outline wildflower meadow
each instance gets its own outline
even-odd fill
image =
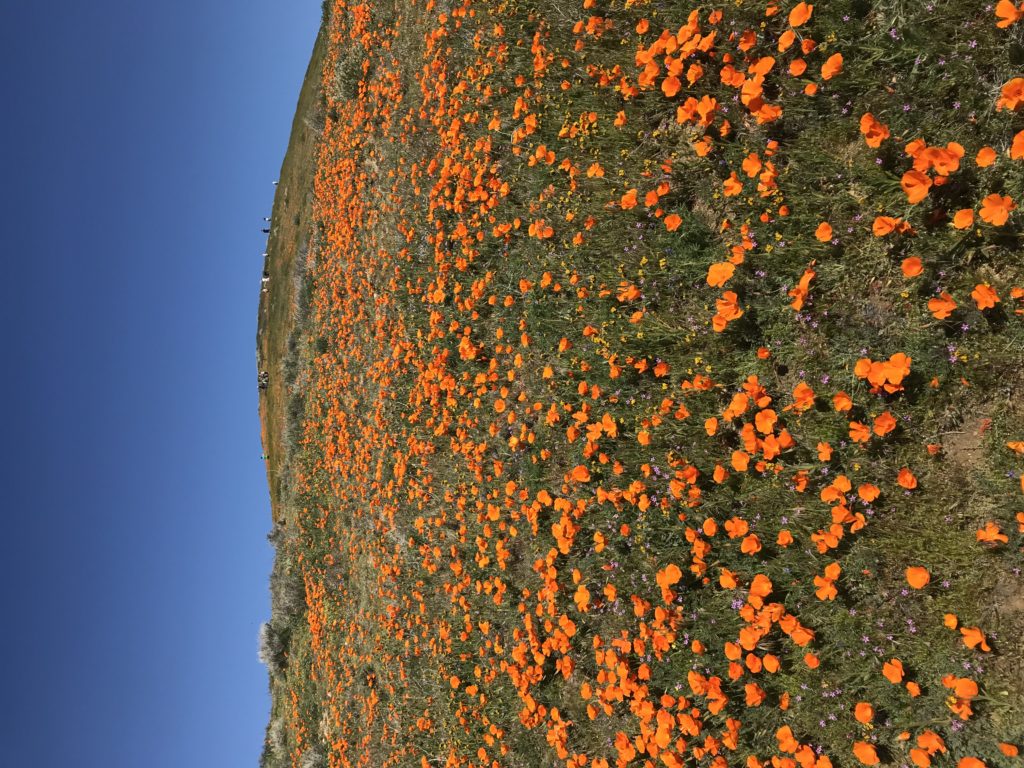
[[[268,363],[288,402],[285,446],[275,460],[273,614],[262,636],[273,701],[262,764],[278,768],[499,768],[817,768],[867,766],[981,768],[1024,764],[1024,368],[1024,4],[963,0],[692,3],[672,0],[331,0],[324,4],[316,150],[305,176],[313,204],[295,278],[271,289],[292,292],[290,359]]]

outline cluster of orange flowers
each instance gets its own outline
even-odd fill
[[[1017,755],[1015,726],[977,726],[969,742],[955,735],[990,715],[979,674],[958,675],[992,652],[991,631],[927,604],[946,605],[934,573],[949,574],[943,559],[915,561],[895,576],[936,648],[909,633],[890,646],[902,656],[854,659],[844,629],[886,574],[872,571],[856,541],[869,535],[883,505],[896,509],[927,488],[933,452],[895,453],[923,436],[907,419],[907,397],[941,386],[915,351],[889,346],[833,351],[832,378],[789,371],[759,323],[798,324],[838,270],[831,249],[853,240],[900,255],[903,281],[924,281],[930,256],[905,255],[919,233],[931,228],[997,239],[1018,232],[1009,187],[1024,165],[1024,129],[977,150],[968,185],[962,145],[901,135],[878,107],[847,117],[850,136],[907,164],[890,197],[855,227],[836,211],[800,210],[800,189],[791,189],[793,126],[851,72],[857,52],[816,26],[823,9],[805,2],[670,13],[645,2],[582,0],[573,19],[510,2],[402,3],[331,1],[324,79],[328,115],[315,175],[317,233],[309,253],[312,296],[302,466],[295,470],[307,601],[308,687],[320,697],[319,722],[303,727],[293,692],[293,766],[318,737],[332,766],[485,766],[518,765],[809,768],[888,762],[980,768]],[[1006,270],[978,283],[970,294],[980,317],[1021,324],[1024,290]],[[1018,552],[1024,525],[992,514],[966,542],[979,552]],[[780,292],[756,289],[753,275],[780,258],[783,226],[816,256],[782,261],[794,281]],[[698,279],[674,284],[670,258],[643,239],[686,244],[700,233]],[[939,335],[959,304],[945,286],[930,298],[910,301],[925,332]],[[996,114],[1024,112],[1024,78],[1007,79],[991,109]],[[977,206],[921,215],[926,200],[965,186]],[[690,327],[671,324],[674,292],[697,296]],[[1005,0],[996,9],[999,30],[1013,25],[1023,13]],[[843,710],[836,726],[807,727],[826,706]],[[694,340],[736,365],[684,352]],[[935,668],[907,661],[917,652],[932,656]]]

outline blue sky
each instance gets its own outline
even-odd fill
[[[2,652],[4,683],[2,765],[42,768],[145,768],[256,765],[269,709],[266,672],[256,658],[257,629],[269,612],[269,504],[259,438],[255,359],[256,313],[264,243],[262,216],[268,216],[300,86],[320,20],[319,1],[183,0],[169,4],[126,0],[12,0],[4,5],[0,52],[3,61],[2,246],[3,421]]]

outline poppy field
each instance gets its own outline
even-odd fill
[[[1024,766],[1024,256],[1024,3],[884,0],[686,2],[675,0],[331,0],[324,4],[321,133],[310,177],[314,209],[288,375],[288,449],[276,462],[273,614],[263,633],[273,701],[262,765],[300,767],[820,768],[876,765],[971,768]]]

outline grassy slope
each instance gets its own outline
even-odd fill
[[[322,30],[317,38],[299,96],[288,147],[283,161],[273,206],[271,232],[268,238],[266,268],[271,276],[268,292],[261,295],[258,313],[257,344],[257,369],[270,372],[270,384],[261,396],[259,405],[264,451],[269,457],[267,468],[273,518],[281,521],[281,480],[286,452],[283,441],[287,431],[287,410],[289,402],[289,379],[285,365],[298,314],[298,276],[303,267],[298,257],[306,252],[312,232],[313,174],[322,108],[321,72],[327,44]]]

